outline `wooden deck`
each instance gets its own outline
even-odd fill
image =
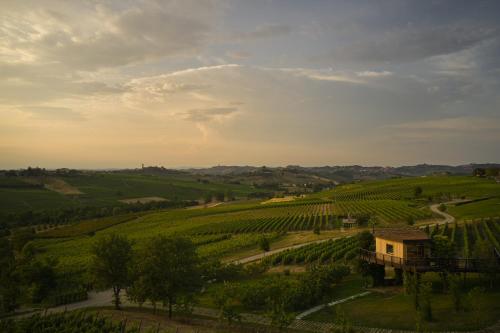
[[[360,249],[360,258],[368,262],[415,272],[443,271],[454,272],[478,272],[481,265],[481,260],[468,258],[417,258],[405,259],[381,253]]]

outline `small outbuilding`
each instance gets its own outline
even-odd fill
[[[352,218],[349,214],[348,217],[343,219],[342,220],[342,228],[346,229],[350,229],[354,228],[358,226],[358,222],[356,218]]]
[[[380,229],[375,232],[375,240],[377,257],[392,256],[404,260],[410,260],[427,258],[431,256],[431,239],[423,230],[417,229]]]

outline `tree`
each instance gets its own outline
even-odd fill
[[[235,320],[241,321],[241,316],[237,310],[236,301],[236,297],[238,293],[237,286],[234,284],[225,282],[222,288],[217,289],[214,295],[214,301],[216,306],[219,311],[219,319],[222,320],[226,319],[230,326]]]
[[[133,254],[132,249],[132,243],[124,236],[113,234],[112,235],[98,239],[94,244],[92,251],[93,256],[90,268],[91,273],[97,285],[104,288],[113,287],[114,303],[116,309],[120,308],[120,293],[121,289],[128,287],[130,282],[130,268]]]
[[[375,246],[374,238],[373,234],[368,231],[365,231],[358,233],[356,237],[360,248],[366,250],[373,251]]]
[[[313,229],[313,233],[317,235],[321,234],[320,233],[320,228],[318,224],[316,224]]]
[[[21,264],[18,268],[23,282],[27,287],[28,296],[33,303],[39,303],[46,299],[49,295],[49,293],[57,287],[57,282],[55,269],[56,261],[52,260],[40,260],[32,259]]]
[[[5,238],[0,238],[0,313],[13,311],[17,305],[17,300],[19,293],[19,284],[15,272],[16,264],[12,247],[10,242]]]
[[[420,186],[416,186],[414,189],[414,194],[415,198],[419,198],[422,195],[423,191],[422,187]]]
[[[270,243],[268,238],[264,236],[262,236],[259,240],[259,248],[265,252],[266,252],[270,250]]]
[[[424,283],[420,285],[419,289],[420,295],[419,306],[420,304],[419,310],[421,311],[422,315],[425,320],[430,321],[433,319],[432,313],[431,298],[432,289],[432,285],[429,281],[428,283]]]
[[[483,276],[485,280],[489,282],[490,286],[491,290],[497,277],[498,270],[498,266],[497,259],[495,255],[493,246],[489,242],[482,240],[478,240],[474,246],[473,257],[478,260],[479,271]]]
[[[459,275],[454,274],[449,277],[449,289],[455,311],[458,312],[463,309],[463,296],[461,284]]]
[[[178,297],[187,295],[198,290],[202,285],[200,262],[195,246],[191,240],[181,237],[173,237],[157,236],[147,243],[139,257],[138,275],[143,279],[143,283],[147,286],[146,292],[147,298],[154,304],[159,301],[163,302],[169,309],[168,314],[170,319],[172,316],[172,308],[176,303]]]
[[[415,224],[415,220],[413,216],[409,215],[407,218],[407,224],[411,226],[413,226]]]
[[[211,192],[204,194],[204,204],[207,204],[212,202],[213,198],[213,193],[209,193]]]
[[[283,283],[277,278],[268,289],[268,301],[267,299],[268,310],[267,314],[271,320],[272,325],[277,326],[280,331],[289,326],[292,322],[294,318],[293,314],[292,314],[287,311],[287,306],[290,302],[291,292],[289,289],[289,285]]]
[[[453,242],[446,236],[435,235],[432,240],[432,252],[436,258],[440,258],[441,262],[442,270],[440,270],[439,275],[442,281],[443,290],[444,292],[447,290],[448,282],[448,272],[450,267],[447,266],[453,265],[452,258],[456,257],[455,256],[455,250]]]
[[[217,192],[216,191],[215,196],[216,201],[223,202],[225,200],[225,196],[224,192]]]
[[[484,296],[485,292],[484,288],[480,287],[475,287],[469,291],[467,299],[468,306],[471,311],[475,321],[477,325],[480,325],[483,316],[484,300]]]

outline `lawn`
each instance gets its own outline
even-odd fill
[[[384,292],[374,292],[369,295],[344,303],[340,306],[354,326],[412,330],[416,328],[416,312],[413,306],[412,297],[405,295],[400,291],[388,291]],[[500,315],[499,291],[485,293],[484,298],[484,306],[479,318],[470,312],[454,312],[451,296],[447,294],[433,294],[431,303],[434,320],[424,324],[427,330],[446,331],[454,330],[461,331],[473,330],[486,327],[495,323]],[[326,308],[306,318],[309,320],[331,322],[335,320],[335,308]]]

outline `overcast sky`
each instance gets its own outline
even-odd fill
[[[500,162],[500,1],[371,1],[314,1],[310,0],[214,1],[90,1],[0,0],[0,169],[32,166],[98,168],[149,165],[179,166],[242,165],[337,165],[341,164],[396,165],[427,163],[458,164],[472,162]]]

